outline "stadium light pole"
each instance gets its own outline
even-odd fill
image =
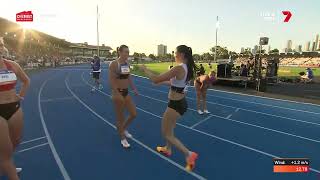
[[[97,53],[98,57],[100,57],[99,48],[99,15],[98,4],[97,7]]]
[[[217,41],[218,37],[218,33],[219,23],[219,18],[217,15],[216,24],[216,38],[215,51],[214,58],[214,62],[218,61],[217,60],[216,57],[217,59],[217,49],[218,39]]]
[[[171,58],[172,62],[172,66],[173,68],[174,57],[175,59],[174,55],[174,51],[172,51],[172,60]]]

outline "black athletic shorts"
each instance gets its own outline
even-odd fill
[[[180,100],[169,100],[168,105],[168,107],[173,109],[177,112],[182,116],[187,110],[188,109],[188,105],[186,99],[187,98],[184,98]]]
[[[119,88],[118,90],[120,94],[124,97],[126,97],[127,96],[129,92],[128,89],[121,89]]]
[[[0,116],[5,119],[8,120],[17,112],[20,107],[20,102],[14,102],[12,103],[4,104],[0,104]]]
[[[100,72],[92,72],[92,77],[95,79],[100,79]]]

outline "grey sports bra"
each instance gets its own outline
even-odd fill
[[[118,66],[117,71],[117,79],[128,79],[130,74],[130,67],[129,63],[119,64],[121,63],[117,62]]]

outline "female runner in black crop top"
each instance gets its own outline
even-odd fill
[[[112,89],[112,98],[114,105],[116,113],[117,124],[117,128],[121,141],[122,146],[125,148],[131,147],[126,138],[131,138],[132,136],[127,130],[128,126],[133,120],[136,116],[136,107],[132,99],[128,93],[128,87],[130,86],[133,90],[136,95],[138,95],[138,92],[130,76],[130,67],[127,61],[129,54],[129,49],[127,45],[122,45],[117,49],[119,58],[116,60],[110,63],[109,70],[109,82]],[[124,109],[127,108],[129,115],[125,121],[124,115]]]

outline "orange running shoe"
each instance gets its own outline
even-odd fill
[[[198,154],[194,152],[191,152],[191,156],[190,154],[188,158],[187,156],[187,160],[186,169],[188,171],[192,171],[194,169],[196,160],[197,160],[198,156]]]
[[[159,146],[156,148],[157,152],[158,152],[168,157],[171,156],[172,153],[169,151],[168,150],[166,146],[163,147]]]

